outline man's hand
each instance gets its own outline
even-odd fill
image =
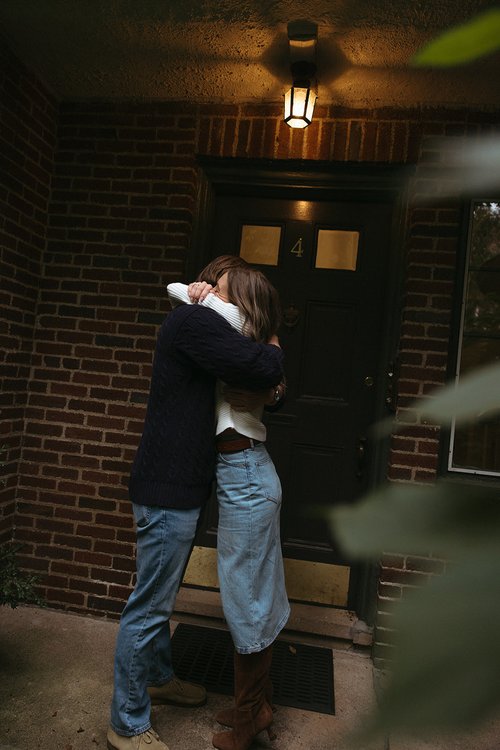
[[[274,395],[275,389],[271,388],[257,391],[251,391],[240,388],[226,386],[224,389],[224,398],[231,406],[236,411],[252,411],[265,405],[269,405],[274,403]]]
[[[188,294],[191,302],[195,303],[202,302],[206,298],[209,293],[213,293],[214,287],[206,282],[200,281],[202,282],[194,282],[188,285]]]

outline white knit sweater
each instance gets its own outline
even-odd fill
[[[259,441],[266,441],[266,428],[262,421],[263,407],[247,412],[235,411],[224,398],[223,391],[224,384],[218,380],[216,388],[216,436],[229,428],[234,429],[241,434]],[[222,300],[214,294],[211,293],[199,304],[214,310],[228,321],[232,327],[244,335],[245,329],[245,318],[242,312],[236,305]],[[187,285],[178,282],[167,285],[167,290],[170,301],[174,306],[181,303],[188,304],[193,304],[189,298]]]

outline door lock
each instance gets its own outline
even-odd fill
[[[299,321],[300,313],[299,309],[292,303],[287,306],[283,311],[282,315],[283,323],[286,327],[291,328],[295,327]]]

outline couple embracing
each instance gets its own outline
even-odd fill
[[[181,579],[193,544],[201,510],[209,497],[215,472],[219,513],[218,538],[218,571],[223,611],[234,643],[235,706],[216,715],[216,721],[231,729],[214,734],[213,745],[220,750],[246,750],[260,731],[267,730],[271,737],[272,689],[270,674],[273,642],[286,623],[290,610],[285,587],[279,528],[281,485],[266,448],[262,409],[280,402],[284,394],[282,354],[276,334],[279,322],[278,295],[265,276],[236,256],[221,256],[207,265],[193,285],[170,284],[168,290],[173,309],[161,326],[157,341],[144,429],[131,472],[129,488],[137,530],[137,583],[122,613],[115,652],[114,688],[107,740],[108,750],[169,750],[151,727],[150,702],[197,706],[206,702],[206,693],[203,687],[181,681],[173,673],[169,623]]]

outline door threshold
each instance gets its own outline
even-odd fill
[[[286,630],[345,641],[357,646],[370,647],[373,642],[373,629],[364,622],[352,611],[318,605],[314,605],[297,602],[291,602],[291,614],[286,626]],[[224,619],[220,596],[218,591],[181,586],[177,596],[173,618],[178,614],[194,615],[220,620]]]

